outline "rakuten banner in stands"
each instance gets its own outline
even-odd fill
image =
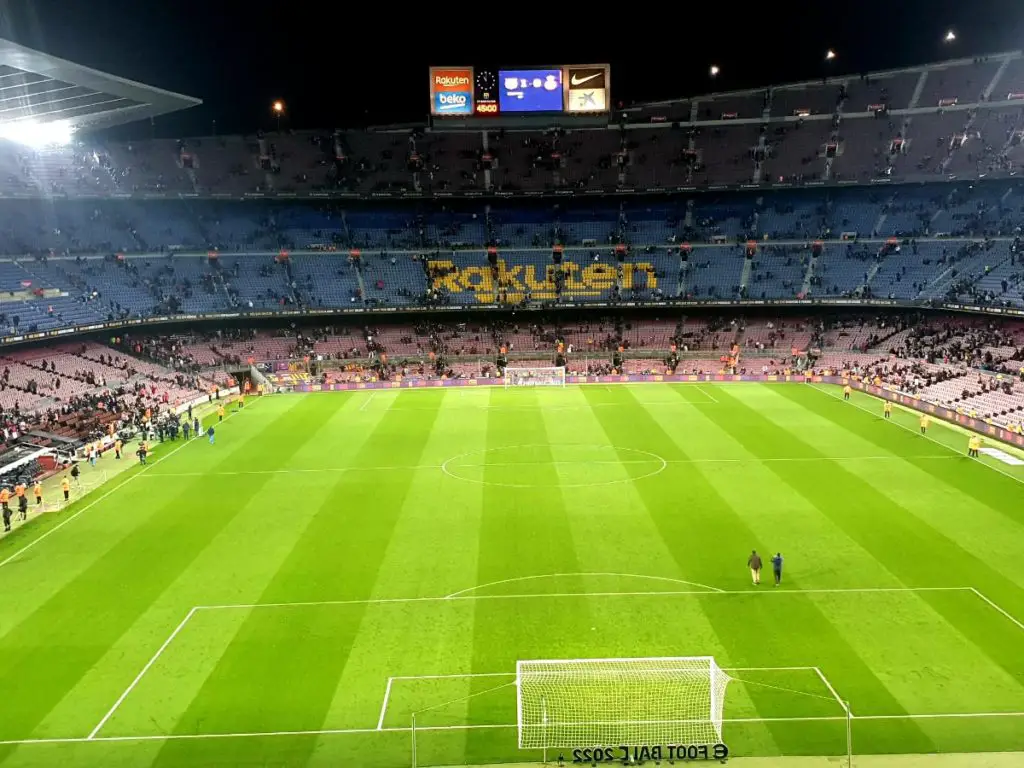
[[[559,269],[552,264],[543,264],[543,256],[537,256],[538,264],[508,265],[504,259],[499,258],[494,266],[460,265],[451,260],[441,259],[428,261],[428,266],[434,278],[433,287],[446,290],[453,299],[468,304],[519,303],[529,295],[532,300],[552,300],[560,297],[583,297],[596,298],[610,296],[616,281],[617,266],[609,264],[563,260]],[[634,288],[657,289],[658,282],[653,263],[639,261],[621,264],[623,272],[622,291]]]

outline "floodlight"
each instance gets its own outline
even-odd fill
[[[73,130],[70,124],[65,121],[39,122],[32,120],[23,120],[7,123],[0,123],[0,138],[26,145],[35,148],[41,148],[68,145],[72,141]]]

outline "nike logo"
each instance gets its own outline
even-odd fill
[[[603,73],[598,72],[594,74],[583,77],[579,77],[574,74],[571,78],[571,82],[570,80],[572,86],[578,86],[590,81],[601,76]]]

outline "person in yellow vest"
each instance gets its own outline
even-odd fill
[[[926,434],[930,421],[929,415],[922,414],[919,420],[920,432],[923,436]]]
[[[63,476],[61,483],[65,503],[69,501],[70,487],[70,482],[67,476]]]
[[[883,409],[884,419],[891,419],[892,408],[892,404],[889,400],[884,401]]]
[[[114,443],[115,459],[119,460],[121,458],[122,446],[123,448],[122,441],[118,437]]]
[[[240,409],[244,407],[245,401],[245,394],[240,394],[238,398],[238,408]]]
[[[980,436],[974,435],[969,438],[968,449],[968,456],[976,458],[979,456],[979,450],[982,444],[982,440]]]
[[[35,497],[37,506],[41,506],[43,501],[43,489],[41,483],[37,480],[34,484],[33,489],[33,493]]]
[[[225,413],[225,409],[224,409],[223,405],[218,405],[217,411],[218,421],[223,421]]]
[[[844,401],[849,401],[852,390],[848,384],[843,387],[843,397]]]

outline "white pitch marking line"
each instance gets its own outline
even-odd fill
[[[370,393],[370,395],[366,398],[362,404],[359,409],[360,412],[364,412],[368,406],[375,396],[376,393]]]
[[[981,465],[1015,481],[1024,484],[1024,480],[988,462],[980,461]],[[954,454],[951,458],[965,458],[959,452],[944,443],[929,435],[925,434],[926,439],[941,446]],[[841,400],[838,394],[834,394],[829,390],[811,382],[810,387],[836,400]],[[918,415],[929,415],[915,409],[911,409],[896,402],[896,405],[902,409]],[[898,427],[914,434],[920,434],[911,427],[897,422],[892,422]],[[864,406],[851,401],[851,405],[867,413],[875,414]],[[868,393],[863,393],[869,397],[881,401],[883,398],[876,398]],[[946,424],[944,420],[936,419],[936,424]],[[913,457],[897,457],[901,458],[915,458]]]
[[[144,676],[192,617],[197,609],[193,607],[150,659],[91,732],[87,738],[92,741]]]
[[[0,746],[48,744],[101,743],[122,743],[187,740],[228,739],[368,734],[383,733],[411,733],[412,727],[391,727],[379,730],[372,728],[330,729],[279,731],[149,735],[84,737],[0,740]],[[959,719],[1024,717],[1024,710],[1001,712],[896,714],[892,715],[861,715],[854,719],[861,720]],[[842,716],[740,718],[722,719],[726,723],[816,722],[827,721],[845,721],[848,717]],[[415,731],[462,731],[518,728],[517,723],[507,724],[475,724],[432,726],[417,726]],[[708,722],[699,720],[675,722]]]
[[[1015,617],[975,588],[971,587],[971,591],[978,597],[1018,627],[1019,629],[1024,630],[1024,622],[1023,622]]]
[[[159,458],[152,464],[147,464],[125,481],[116,485],[103,495],[87,504],[66,520],[62,520],[51,528],[4,560],[0,560],[0,568],[31,549],[48,537],[52,535],[84,512],[88,511],[135,479],[142,476],[153,468],[166,461],[180,451],[185,445],[189,445],[194,440],[185,440],[168,454]],[[239,412],[235,411],[227,415],[226,421]]]
[[[705,391],[702,387],[698,385],[694,385],[697,390],[706,397],[713,403],[717,404],[720,402],[714,396]]]
[[[149,475],[149,479],[168,477],[209,477],[222,476],[292,474],[330,473],[378,471],[411,471],[425,469],[441,469],[441,465],[417,465],[415,466],[384,466],[362,467],[358,466],[344,467],[310,468],[289,468],[262,470],[247,470],[210,472],[158,473]]]
[[[397,676],[389,678],[389,680],[424,680],[447,679],[478,678],[501,677],[516,677],[516,672],[496,672],[494,673],[463,673],[443,674],[421,675]]]
[[[813,669],[838,703],[843,710],[848,713],[851,718],[854,717],[852,710],[842,698],[838,694],[836,690],[819,667],[815,666]]]
[[[378,731],[382,731],[389,699],[393,682],[396,678],[392,677],[389,677],[387,683],[379,717],[377,728]]]
[[[652,575],[598,572],[585,572],[583,573],[562,573],[531,575],[511,578],[490,582],[463,589],[445,596],[449,599],[453,599],[466,593],[491,587],[505,584],[552,578],[581,577],[605,577],[647,579],[687,585],[714,592],[720,592],[725,591],[718,588],[686,580],[670,577]]]
[[[498,595],[485,595],[433,596],[398,598],[379,598],[340,600],[236,604],[216,604],[195,606],[195,610],[234,610],[239,609],[371,605],[472,601],[483,600],[549,599],[603,597],[671,597],[701,595],[786,595],[872,593],[902,593],[960,591],[973,591],[972,587],[886,587],[759,590],[755,589],[729,590],[675,590],[636,592],[546,593]]]
[[[724,667],[719,669],[726,672],[735,671],[739,672],[752,671],[808,671],[816,669],[816,667],[808,666],[783,666],[781,667]]]

